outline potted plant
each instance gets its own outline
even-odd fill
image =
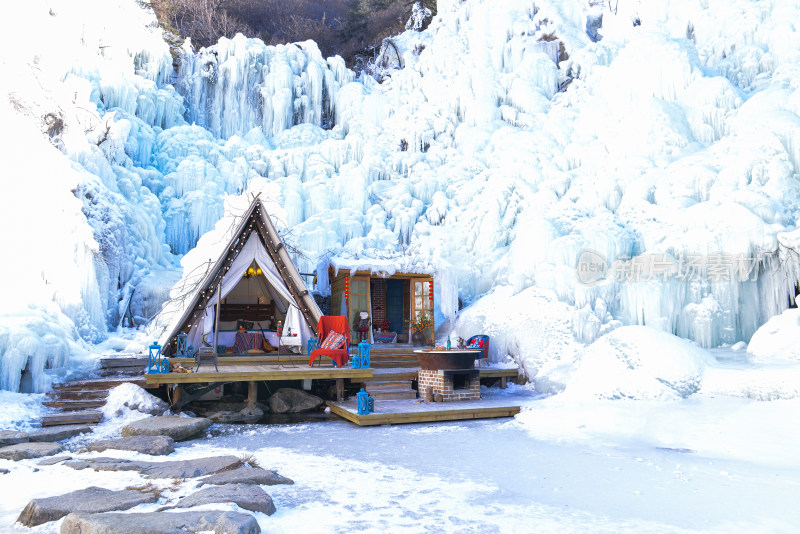
[[[376,328],[377,332],[390,332],[391,322],[384,318],[373,322],[373,326]]]
[[[408,321],[411,332],[411,340],[413,346],[422,346],[425,341],[425,331],[433,327],[433,319],[427,314],[418,314],[416,319]]]

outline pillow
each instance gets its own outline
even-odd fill
[[[345,341],[345,336],[334,331],[330,331],[320,346],[321,349],[335,349],[342,348]]]

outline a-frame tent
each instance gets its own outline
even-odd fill
[[[304,348],[309,337],[316,337],[321,310],[308,290],[260,199],[256,198],[249,207],[222,253],[189,299],[181,317],[172,330],[160,339],[163,352],[169,356],[175,353],[177,336],[182,333],[187,334],[187,343],[197,350],[205,340],[207,344],[213,343],[213,332],[219,323],[216,313],[219,303],[234,291],[245,279],[254,280],[260,290],[274,305],[276,313],[284,320],[284,335],[280,340],[280,346]]]

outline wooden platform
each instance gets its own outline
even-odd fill
[[[227,364],[218,366],[219,371],[215,370],[213,365],[203,364],[197,373],[150,373],[145,375],[145,379],[148,386],[155,386],[163,384],[173,384],[227,382],[273,381],[315,379],[351,379],[356,381],[371,377],[374,369],[353,369],[349,367],[309,367],[306,360],[305,365],[250,364]]]
[[[374,413],[362,415],[358,415],[355,399],[341,402],[328,402],[331,412],[360,426],[389,425],[396,424],[481,419],[486,418],[512,417],[521,411],[519,406],[511,405],[506,400],[482,399],[469,401],[437,403],[427,403],[420,400],[415,401],[407,400],[390,400],[380,401],[376,400]]]

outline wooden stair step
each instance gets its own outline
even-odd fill
[[[147,366],[148,361],[148,357],[124,357],[122,358],[104,358],[100,360],[101,367],[107,369],[116,368],[139,367],[143,369]]]
[[[97,389],[109,389],[125,383],[133,383],[142,386],[146,384],[144,377],[136,378],[118,377],[120,378],[108,378],[90,379],[58,383],[53,385],[53,391]]]
[[[381,392],[371,393],[371,395],[376,401],[385,400],[398,400],[413,399],[417,398],[417,392],[413,390],[409,391],[395,392]]]
[[[105,405],[106,402],[103,398],[98,400],[54,400],[44,401],[43,405],[50,408],[58,409],[65,412],[70,411],[79,411],[88,409],[99,408]]]
[[[377,381],[369,382],[365,384],[365,389],[368,391],[395,390],[406,390],[411,389],[411,381],[398,380],[400,381]]]
[[[90,411],[73,412],[62,414],[55,414],[42,416],[41,423],[42,426],[54,426],[76,424],[84,424],[99,423],[102,419],[103,416],[101,411],[93,410],[88,410]]]
[[[53,401],[78,400],[96,400],[105,399],[108,395],[108,390],[65,390],[61,391],[55,391],[48,393],[47,398]]]

